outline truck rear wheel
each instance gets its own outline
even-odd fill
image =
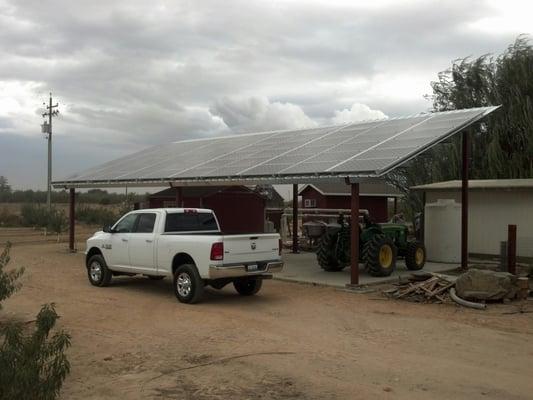
[[[382,234],[376,235],[367,242],[365,246],[366,267],[370,275],[383,277],[391,275],[395,268],[396,264],[397,251],[395,246],[393,240]]]
[[[199,274],[195,265],[191,264],[183,264],[176,269],[173,281],[175,294],[178,300],[183,303],[192,304],[197,303],[202,297],[204,289],[204,283]]]
[[[101,287],[108,286],[111,280],[112,276],[112,272],[108,269],[107,265],[103,256],[99,254],[95,254],[88,260],[87,265],[88,279],[92,285]]]
[[[326,232],[320,239],[317,251],[316,252],[318,262],[321,268],[327,271],[333,272],[336,271],[341,271],[344,267],[344,265],[341,265],[338,261],[335,254],[336,252],[336,244],[338,233],[333,234]]]
[[[424,267],[426,259],[426,250],[424,244],[418,241],[408,242],[406,251],[405,258],[406,267],[410,270],[420,270]]]
[[[236,290],[240,295],[247,296],[256,295],[254,294],[258,293],[262,286],[262,278],[242,278],[234,281],[233,284]]]

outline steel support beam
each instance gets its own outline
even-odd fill
[[[468,190],[469,168],[469,135],[467,130],[464,130],[462,134],[462,178],[461,201],[461,268],[466,270],[468,267],[468,211],[469,203],[468,205],[469,195]]]
[[[72,253],[76,251],[75,246],[75,189],[71,188],[69,191],[69,249]]]
[[[293,202],[292,225],[292,253],[299,253],[298,236],[298,184],[293,184]]]
[[[351,243],[350,248],[351,270],[351,276],[350,285],[359,285],[359,183],[351,183],[351,221],[350,225],[351,229]]]

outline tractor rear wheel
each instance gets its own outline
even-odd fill
[[[336,257],[336,245],[338,234],[338,232],[331,234],[327,232],[320,238],[318,248],[316,252],[318,262],[321,268],[327,271],[338,271],[342,270],[345,266],[340,265]]]
[[[424,244],[418,241],[408,242],[406,251],[405,258],[406,267],[410,270],[421,270],[424,266],[426,259],[426,250]]]
[[[382,277],[391,275],[395,268],[396,264],[397,250],[394,244],[393,240],[382,234],[377,234],[365,244],[366,267],[370,275]]]

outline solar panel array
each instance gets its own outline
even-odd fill
[[[448,137],[493,111],[497,106],[418,115],[410,117],[353,123],[344,125],[285,131],[279,131],[173,142],[169,144],[154,146],[145,150],[107,163],[56,182],[56,186],[74,186],[78,183],[160,181],[174,182],[195,180],[240,179],[307,176],[380,176],[434,144]]]

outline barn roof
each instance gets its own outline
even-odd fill
[[[421,114],[413,116],[306,129],[267,132],[178,141],[173,143],[154,146],[142,151],[69,176],[52,184],[56,187],[102,187],[175,185],[180,186],[194,185],[201,186],[209,185],[311,182],[316,179],[325,179],[344,177],[362,179],[382,176],[410,159],[467,127],[496,109],[498,107],[485,107],[453,111]]]

